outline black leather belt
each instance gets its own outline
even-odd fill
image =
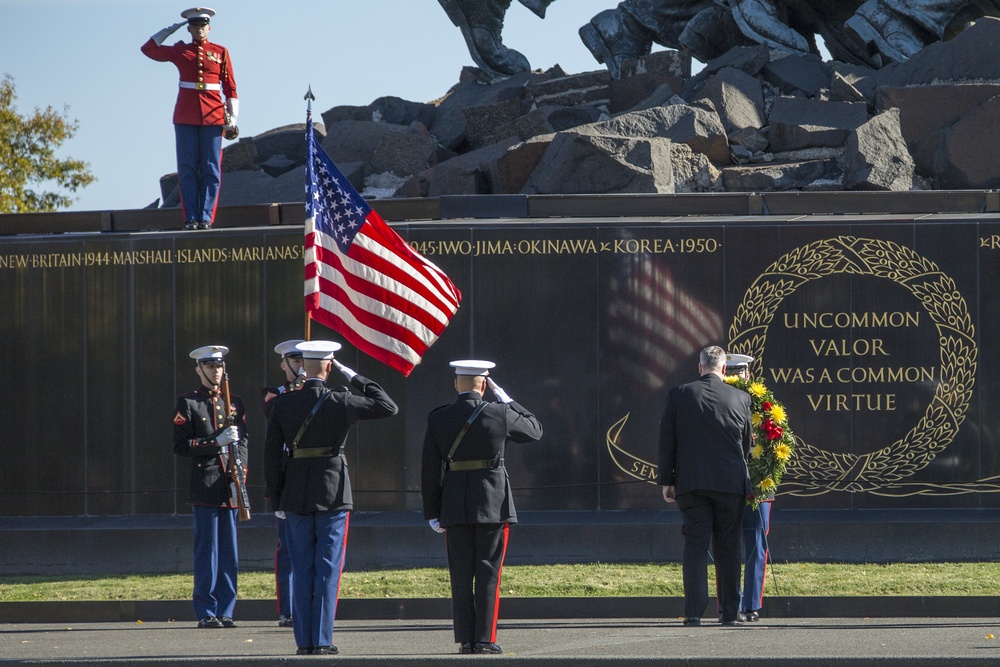
[[[289,451],[289,458],[295,459],[308,458],[331,457],[338,456],[340,455],[340,451],[333,448],[297,448]]]

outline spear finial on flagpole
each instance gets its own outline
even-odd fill
[[[311,102],[316,99],[311,90],[311,83],[303,99],[307,101],[307,111],[311,111]]]

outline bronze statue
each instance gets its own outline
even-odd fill
[[[1000,0],[735,0],[623,0],[616,8],[603,11],[580,29],[581,39],[598,61],[604,63],[613,77],[620,78],[623,63],[648,55],[654,42],[672,49],[689,50],[695,58],[705,62],[721,55],[734,46],[757,44],[795,53],[819,53],[815,35],[821,35],[833,58],[876,68],[906,60],[926,45],[953,36],[970,21],[983,16],[1000,16]]]
[[[518,51],[506,47],[502,42],[502,30],[506,12],[512,0],[438,0],[455,26],[461,30],[472,58],[489,79],[498,80],[520,72],[530,71],[530,65],[526,57]],[[519,2],[541,18],[545,16],[546,9],[555,0],[519,0]]]

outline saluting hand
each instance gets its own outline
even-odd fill
[[[486,379],[488,385],[498,400],[503,403],[508,403],[512,402],[512,398],[498,385],[489,376]]]

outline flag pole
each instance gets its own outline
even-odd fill
[[[307,92],[304,96],[304,100],[307,101],[307,123],[312,123],[311,110],[311,104],[315,97],[311,90],[311,83],[308,87]],[[305,313],[305,325],[304,329],[305,333],[304,336],[307,341],[311,339],[311,315],[308,309]]]

